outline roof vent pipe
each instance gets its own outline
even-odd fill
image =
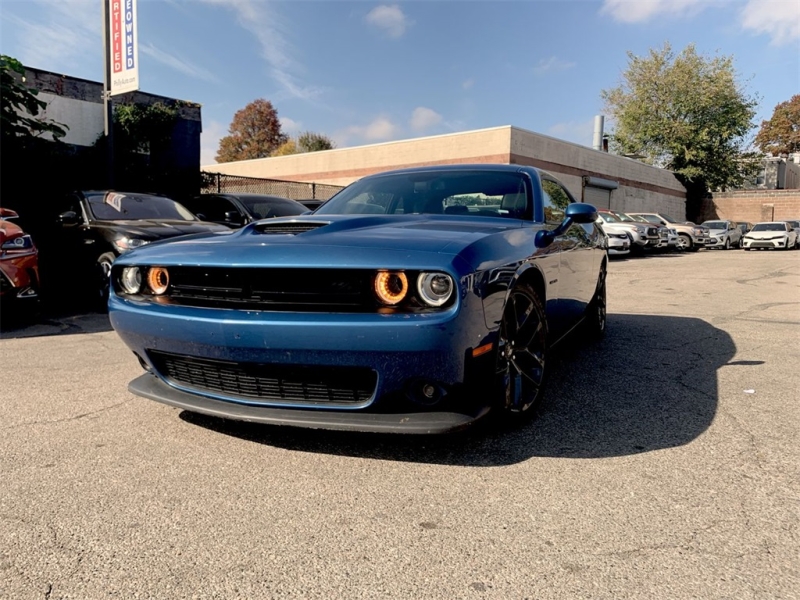
[[[593,149],[600,151],[602,151],[603,147],[602,145],[604,124],[604,117],[601,115],[596,115],[594,118]]]

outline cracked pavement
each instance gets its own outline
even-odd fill
[[[611,261],[608,280],[609,332],[603,344],[565,344],[550,356],[547,402],[540,416],[524,428],[502,431],[483,429],[447,437],[399,437],[272,428],[200,417],[127,394],[127,382],[141,372],[136,360],[111,331],[104,315],[79,315],[3,332],[0,408],[0,598],[365,598],[618,599],[622,598],[785,599],[800,598],[800,472],[800,384],[800,252],[704,251]]]

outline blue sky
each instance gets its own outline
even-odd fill
[[[627,63],[627,50],[640,56],[668,41],[678,51],[693,42],[702,53],[731,55],[748,92],[760,98],[758,121],[769,118],[776,104],[800,92],[800,0],[574,0],[350,2],[298,0],[278,2],[263,0],[138,0],[141,90],[203,104],[203,163],[213,162],[219,138],[225,134],[235,112],[257,97],[273,101],[287,134],[310,130],[328,135],[341,147],[505,125],[512,125],[590,146],[593,116],[602,110],[600,90],[616,86]],[[31,67],[102,81],[101,0],[0,0],[0,50]]]

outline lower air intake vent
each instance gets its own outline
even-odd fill
[[[150,350],[148,354],[156,369],[162,376],[181,386],[241,400],[280,404],[351,405],[361,404],[369,400],[373,394],[377,383],[377,375],[372,369],[355,367],[333,367],[291,366],[276,364],[240,363],[193,357]]]

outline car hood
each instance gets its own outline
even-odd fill
[[[755,232],[751,231],[746,234],[746,237],[750,239],[770,239],[779,238],[789,234],[789,232],[785,231],[759,231]]]
[[[16,224],[6,220],[0,220],[0,244],[7,240],[12,239],[18,237],[23,234],[23,230]]]
[[[109,230],[126,236],[149,240],[164,239],[189,234],[231,231],[227,227],[213,223],[201,221],[193,221],[150,219],[148,220],[113,220],[95,221],[91,224],[97,228]]]
[[[276,265],[288,267],[366,267],[403,268],[413,264],[419,268],[452,263],[456,256],[475,243],[494,235],[507,239],[505,246],[513,245],[523,227],[522,220],[434,215],[318,215],[303,217],[276,218],[255,222],[226,236],[202,236],[142,247],[117,260],[121,263],[142,263],[170,265],[240,266]]]

